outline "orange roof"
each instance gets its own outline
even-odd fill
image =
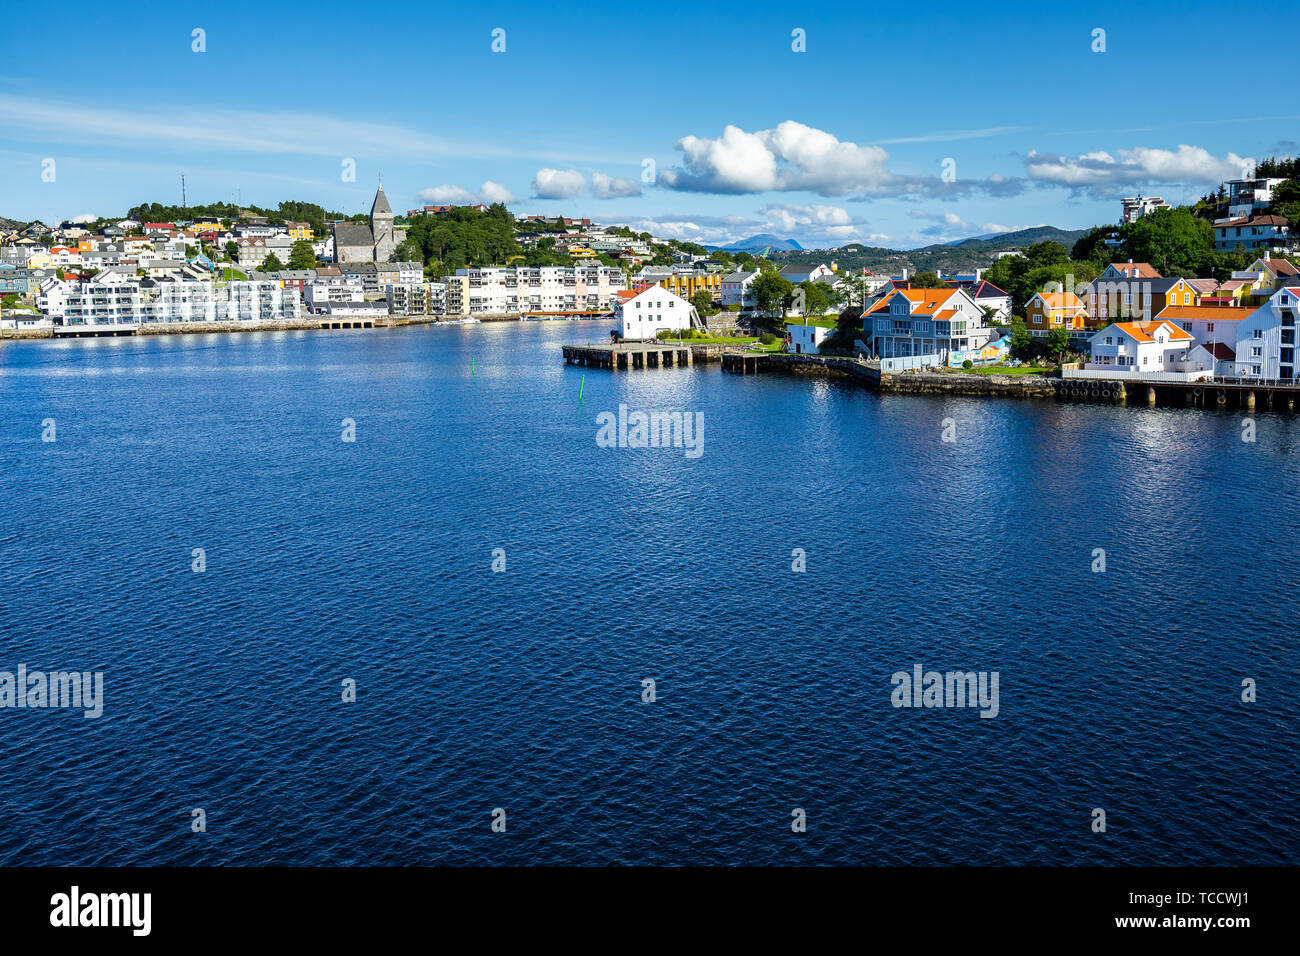
[[[1041,299],[1049,309],[1063,309],[1082,310],[1084,306],[1080,299],[1071,292],[1052,292],[1050,293],[1039,293],[1035,296]]]
[[[1139,342],[1150,342],[1155,341],[1155,333],[1163,326],[1169,330],[1170,338],[1176,340],[1193,340],[1193,335],[1164,320],[1157,320],[1149,322],[1128,322],[1114,323],[1114,327],[1118,328],[1131,336]]]
[[[637,290],[621,289],[616,291],[618,298],[622,301],[628,300],[639,294]]]
[[[1145,278],[1162,278],[1161,274],[1147,262],[1112,262],[1109,267],[1128,277]]]
[[[1184,320],[1224,320],[1235,321],[1243,319],[1252,314],[1253,309],[1230,306],[1200,306],[1168,306],[1157,314],[1156,319],[1177,321]]]

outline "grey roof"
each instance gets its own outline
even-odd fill
[[[336,246],[362,246],[373,247],[374,239],[370,226],[362,223],[337,223],[334,227],[334,235]]]
[[[372,262],[358,262],[354,263],[341,263],[335,264],[341,274],[364,274],[377,272],[376,264]]]
[[[372,205],[371,214],[372,219],[376,214],[393,215],[391,207],[381,186],[379,186]]]
[[[721,281],[726,282],[742,282],[755,276],[757,272],[739,271],[726,274],[722,276]]]

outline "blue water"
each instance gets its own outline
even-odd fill
[[[1239,416],[1201,412],[874,395],[853,384],[694,368],[614,374],[563,366],[560,343],[605,336],[599,323],[522,325],[0,344],[0,668],[103,670],[106,710],[96,721],[67,710],[0,710],[0,864],[1251,864],[1300,862],[1296,614],[1300,419],[1260,415],[1256,443],[1242,442]],[[913,666],[999,672],[1001,711],[893,708],[890,675]],[[619,407],[703,412],[705,450],[598,448],[596,414]],[[1242,678],[1258,681],[1258,702],[1241,702]],[[191,833],[191,809],[206,810],[207,833]],[[807,833],[790,831],[793,807],[807,811]],[[807,573],[791,572],[792,549],[806,550]],[[641,703],[642,679],[657,681],[657,701]],[[191,571],[192,549],[207,549],[206,572]],[[1096,807],[1107,810],[1107,833],[1089,828]],[[489,828],[495,807],[506,809],[506,833]],[[1106,573],[1092,573],[1094,548],[1106,549]],[[346,678],[358,682],[355,704],[340,699]],[[343,418],[356,421],[356,442],[341,441]],[[56,442],[40,441],[45,418],[56,420]],[[491,571],[494,548],[505,549],[506,571]],[[958,441],[939,440],[949,417]]]

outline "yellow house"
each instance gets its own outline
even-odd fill
[[[287,225],[287,231],[291,240],[304,240],[311,241],[314,237],[313,231],[308,223],[304,222],[294,222]]]
[[[1073,292],[1052,292],[1048,293],[1037,293],[1026,305],[1026,327],[1031,334],[1037,337],[1045,337],[1054,329],[1064,329],[1068,331],[1079,332],[1090,328],[1088,314],[1081,300]]]
[[[660,280],[657,284],[684,298],[688,299],[697,292],[706,291],[715,296],[720,296],[722,273],[675,273]]]
[[[30,269],[47,269],[53,267],[54,261],[51,255],[47,252],[43,250],[32,254],[26,259],[26,267]]]

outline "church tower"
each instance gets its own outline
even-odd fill
[[[374,245],[374,262],[387,262],[392,260],[396,252],[396,242],[394,228],[394,214],[380,183],[370,213],[370,222]]]

